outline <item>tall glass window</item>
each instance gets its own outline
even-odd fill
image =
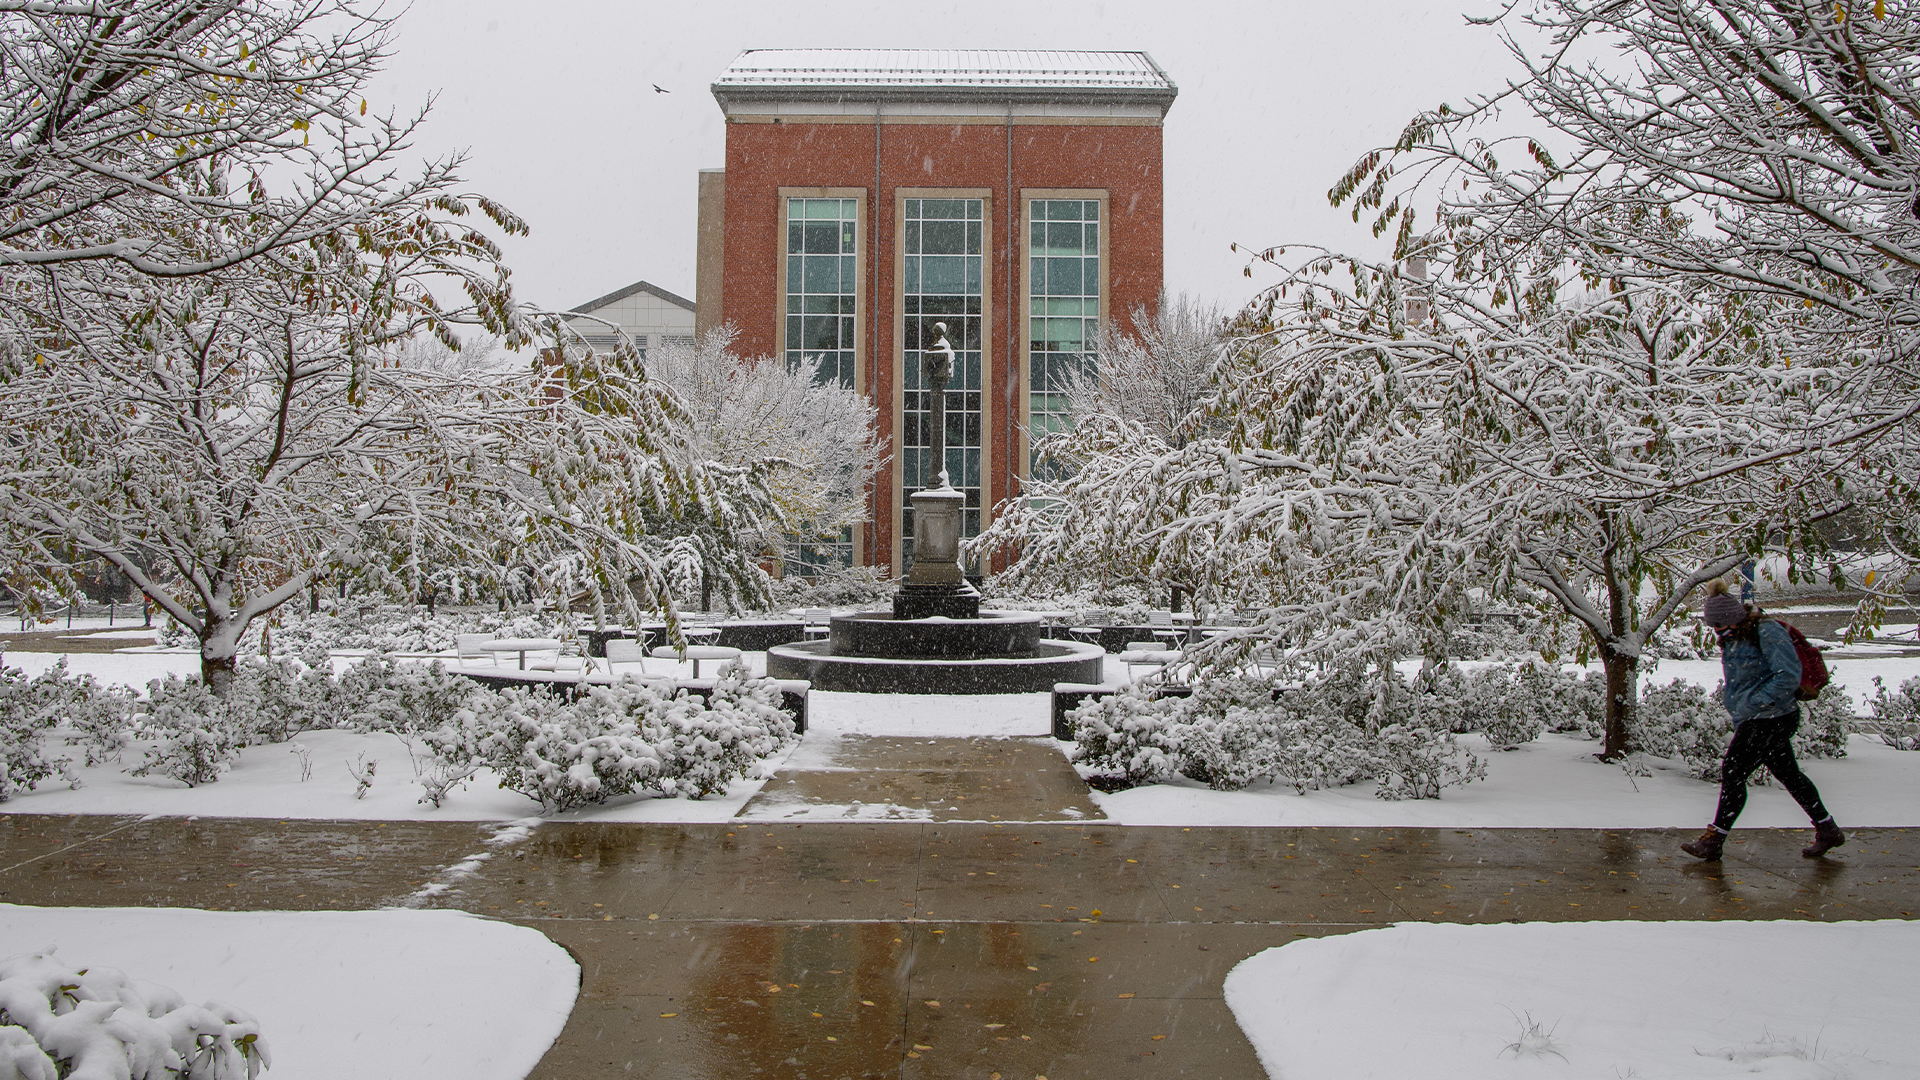
[[[797,367],[805,358],[820,357],[817,381],[854,387],[857,282],[855,264],[858,200],[851,198],[789,198],[787,202],[786,359],[790,367]]]
[[[811,358],[820,358],[815,382],[855,387],[855,330],[857,315],[856,244],[859,200],[852,198],[794,198],[787,198],[787,253],[785,359],[792,370]],[[854,558],[853,529],[845,528],[823,537],[806,532],[787,538],[788,571],[809,576],[837,566],[851,566]]]
[[[1035,447],[1049,433],[1065,429],[1071,423],[1066,390],[1071,381],[1095,377],[1095,352],[1099,331],[1100,287],[1099,204],[1098,200],[1038,199],[1029,202],[1029,443]],[[1039,475],[1038,457],[1029,463],[1033,475]]]
[[[947,390],[945,435],[946,465],[951,485],[965,494],[961,525],[963,536],[977,535],[980,525],[982,423],[983,199],[905,199],[902,290],[904,313],[902,484],[902,548],[904,564],[911,566],[913,533],[912,508],[906,498],[932,479],[928,458],[930,443],[930,396],[923,375],[923,349],[932,347],[940,335],[934,324],[944,323],[948,342],[955,351],[955,369]]]

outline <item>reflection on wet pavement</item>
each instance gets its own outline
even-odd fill
[[[1681,832],[1602,830],[1131,828],[1095,823],[733,821],[706,825],[545,823],[457,881],[444,871],[484,845],[492,825],[0,816],[0,902],[280,909],[368,907],[398,902],[433,880],[451,888],[423,902],[511,919],[542,931],[582,961],[583,995],[535,1077],[629,1076],[697,1080],[745,1077],[1086,1077],[1122,1067],[1163,1076],[1257,1077],[1261,1070],[1221,999],[1221,981],[1239,959],[1290,940],[1408,921],[1911,918],[1920,908],[1920,831],[1861,830],[1830,860],[1801,860],[1799,831],[1738,830],[1721,865],[1697,863],[1676,851]]]

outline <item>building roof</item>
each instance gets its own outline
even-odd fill
[[[724,108],[730,99],[805,97],[880,99],[892,97],[1010,100],[1127,101],[1170,105],[1178,89],[1147,53],[1138,51],[852,49],[771,49],[744,51],[711,87]]]
[[[587,314],[641,292],[645,292],[691,312],[695,310],[694,302],[641,279],[616,291],[570,309],[570,313]]]

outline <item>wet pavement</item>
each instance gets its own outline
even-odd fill
[[[418,891],[485,844],[498,825],[16,816],[0,816],[0,903],[301,910],[419,904],[458,908],[535,927],[582,962],[583,991],[564,1032],[534,1077],[787,1078],[1087,1077],[1118,1069],[1140,1076],[1260,1077],[1260,1068],[1221,998],[1221,980],[1240,959],[1296,938],[1415,921],[1911,918],[1920,908],[1920,830],[1861,830],[1829,860],[1800,859],[1801,832],[1738,830],[1722,865],[1696,863],[1676,851],[1681,831],[1163,828],[992,822],[636,824],[546,823],[428,901]]]
[[[1104,819],[1105,815],[1092,800],[1087,787],[1050,738],[887,737],[840,733],[817,748],[805,742],[741,811],[739,817],[774,820],[881,819],[885,820],[1076,821]]]

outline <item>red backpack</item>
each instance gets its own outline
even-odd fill
[[[1830,676],[1820,649],[1811,644],[1798,628],[1784,620],[1774,619],[1787,631],[1794,646],[1802,668],[1801,682],[1796,694],[1797,699],[1803,701],[1813,701],[1830,681]]]

